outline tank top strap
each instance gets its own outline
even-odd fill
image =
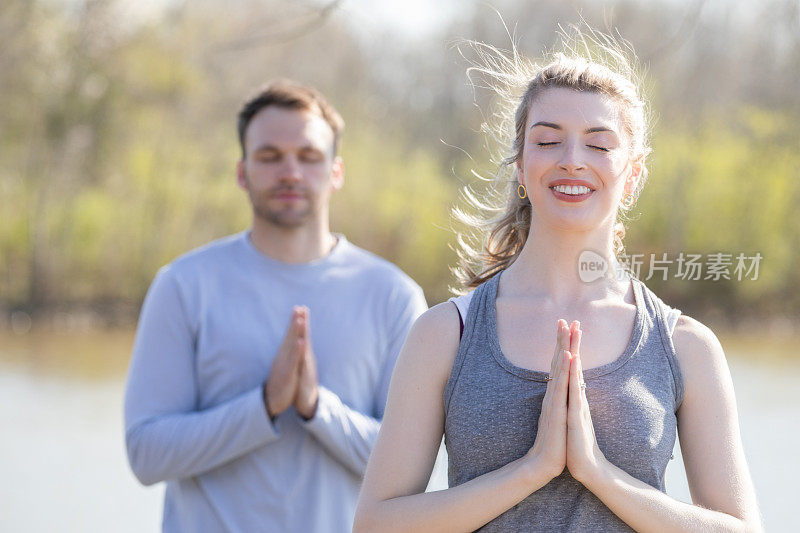
[[[681,311],[666,304],[638,278],[632,278],[641,288],[641,293],[648,309],[648,313],[652,318],[652,327],[654,334],[658,335],[662,347],[670,366],[675,387],[675,410],[677,411],[683,399],[685,391],[683,378],[672,338],[674,328]]]
[[[493,282],[496,286],[499,275],[495,274],[492,278],[483,283],[465,296],[450,299],[457,307],[463,322],[463,328],[457,353],[449,376],[444,389],[443,402],[445,413],[447,413],[454,387],[469,350],[474,333],[476,323],[479,319],[478,315],[483,315],[485,306],[489,305],[487,301],[491,296],[491,304],[494,304],[494,291],[489,289]]]
[[[462,295],[449,298],[449,301],[455,305],[459,315],[460,331],[459,339],[463,337],[465,322],[465,320],[468,314],[469,307],[472,297],[474,294],[474,289]]]

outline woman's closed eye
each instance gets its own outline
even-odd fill
[[[593,145],[586,145],[587,147],[600,151],[605,152],[609,152],[610,150],[609,148],[601,147],[603,146]],[[554,141],[552,142],[538,142],[537,145],[542,147],[546,147],[555,145],[560,144],[560,142]]]

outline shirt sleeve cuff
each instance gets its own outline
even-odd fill
[[[307,420],[298,414],[296,414],[302,426],[313,433],[315,430],[319,430],[328,425],[333,417],[334,413],[342,408],[342,403],[338,395],[321,385],[319,385],[317,408],[312,418]]]
[[[263,387],[259,386],[248,394],[245,400],[246,409],[248,414],[247,419],[248,423],[247,425],[259,439],[262,443],[267,443],[278,439],[280,434],[268,414],[263,399]]]

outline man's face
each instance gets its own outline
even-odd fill
[[[317,221],[323,217],[327,217],[330,194],[341,187],[343,182],[343,169],[341,159],[332,155],[334,134],[326,121],[318,115],[308,111],[285,109],[270,105],[257,113],[250,122],[245,134],[245,159],[240,162],[237,169],[239,185],[249,193],[255,216],[271,224],[284,228],[297,228]]]

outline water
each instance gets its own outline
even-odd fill
[[[132,335],[128,332],[116,335],[101,334],[12,338],[0,338],[0,480],[0,531],[53,531],[70,532],[101,531],[134,532],[159,530],[164,485],[143,488],[130,473],[125,456],[122,414],[125,365]],[[800,531],[800,518],[794,511],[795,480],[800,478],[800,464],[795,453],[800,436],[800,418],[796,405],[798,388],[795,381],[800,366],[800,361],[768,357],[768,363],[758,361],[766,352],[757,342],[726,350],[737,397],[741,429],[746,455],[768,531]],[[675,458],[669,465],[666,476],[667,494],[681,501],[691,502],[680,449],[676,443]],[[435,468],[429,488],[433,490],[447,487],[443,453]],[[70,357],[53,357],[69,351]]]

